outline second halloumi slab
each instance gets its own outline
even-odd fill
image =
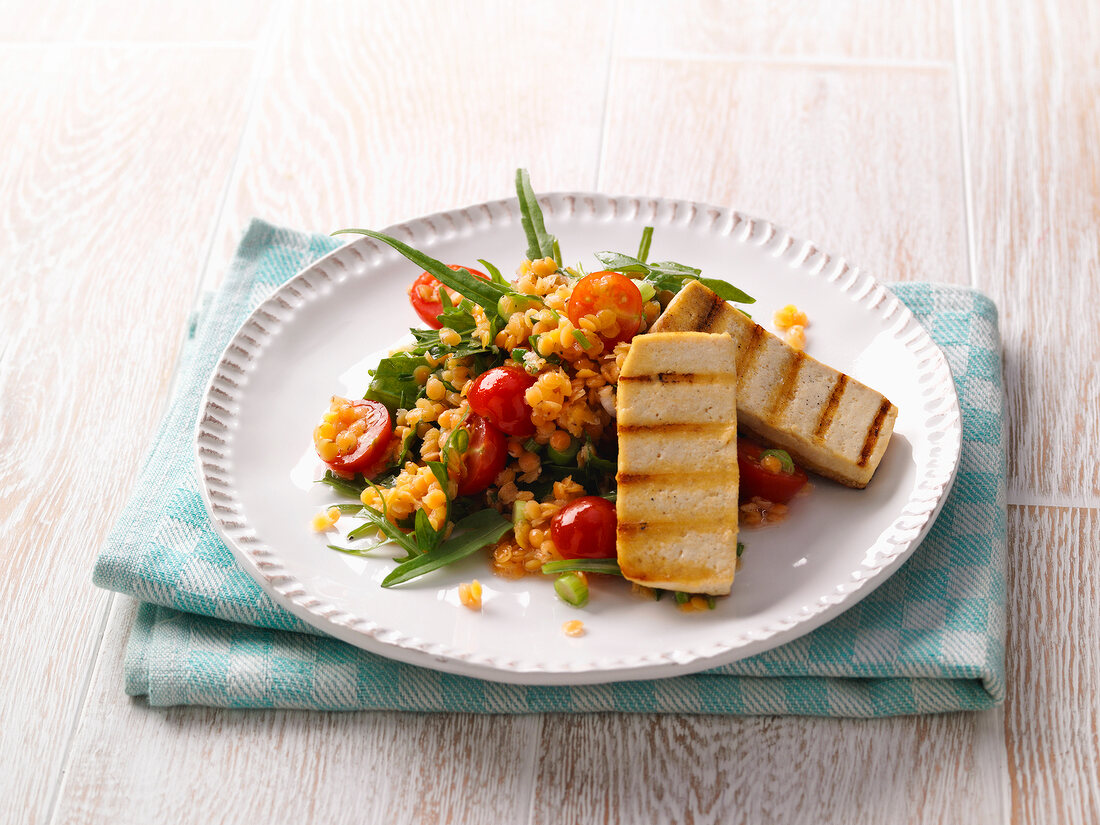
[[[737,563],[738,489],[736,399],[736,348],[729,335],[692,332],[639,335],[633,341],[620,374],[617,395],[617,422],[619,447],[617,485],[617,550],[619,565],[628,580],[651,587],[715,595],[729,593]]]

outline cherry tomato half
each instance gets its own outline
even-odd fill
[[[643,303],[640,291],[631,279],[617,272],[602,271],[589,274],[580,279],[574,287],[566,308],[568,317],[575,327],[579,328],[581,318],[587,315],[596,315],[602,310],[609,310],[616,314],[619,330],[617,334],[602,336],[608,346],[632,339],[640,327],[643,309]]]
[[[444,285],[428,272],[423,272],[415,280],[408,290],[408,294],[411,305],[423,322],[431,328],[440,329],[442,325],[437,319],[443,310],[442,303],[439,296],[439,289]],[[485,280],[490,280],[488,275],[477,270],[452,264],[449,268],[456,271],[466,269],[472,274]],[[457,305],[462,298],[452,290],[447,289],[453,303]]]
[[[553,517],[551,524],[551,536],[560,554],[566,559],[585,558],[614,558],[616,554],[616,529],[617,523],[615,506],[609,500],[596,496],[585,496],[568,503]]]
[[[379,402],[368,400],[351,400],[334,396],[322,422],[314,429],[314,443],[319,457],[335,472],[342,475],[353,475],[361,472],[367,475],[376,474],[382,467],[374,465],[384,458],[393,432],[392,422],[387,408]]]
[[[788,503],[808,481],[806,473],[796,465],[793,472],[773,472],[761,466],[760,461],[765,448],[747,440],[738,438],[738,460],[740,479],[740,498],[746,500],[754,496],[758,496],[774,503]]]
[[[467,449],[464,454],[464,469],[458,484],[457,494],[464,496],[479,493],[487,488],[504,467],[508,457],[506,436],[499,429],[478,414],[471,414],[463,425],[469,436]]]
[[[525,437],[534,435],[536,428],[531,419],[532,408],[525,399],[526,390],[536,382],[535,378],[519,368],[503,366],[493,368],[479,375],[468,390],[467,397],[471,410],[486,419],[508,435]]]

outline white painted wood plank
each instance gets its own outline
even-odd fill
[[[203,708],[155,709],[121,694],[123,650],[133,617],[134,602],[120,597],[111,615],[100,658],[53,822],[70,824],[110,822],[117,825],[157,822],[203,825],[216,822],[317,823],[464,823],[493,825],[527,820],[540,718],[536,716],[481,716],[450,714],[237,711]]]
[[[673,53],[712,57],[757,56],[797,61],[840,62],[855,60],[890,61],[949,61],[954,58],[951,0],[758,0],[647,0],[622,3],[615,50],[620,55],[666,57]]]
[[[544,726],[536,775],[535,824],[600,821],[663,823],[762,822],[807,823],[844,823],[848,825],[911,822],[946,823],[1001,822],[1001,795],[990,793],[989,780],[977,767],[988,761],[987,741],[977,734],[988,717],[999,721],[999,711],[986,714],[952,715],[874,720],[649,716],[549,717]]]
[[[135,2],[131,0],[88,0],[79,3],[68,0],[6,0],[0,7],[0,42],[78,42],[108,41],[115,45],[127,42],[194,43],[255,41],[261,35],[265,22],[278,4],[259,0],[235,0],[231,2],[197,2],[193,0],[160,0],[154,3]]]
[[[6,252],[0,287],[0,493],[0,597],[13,619],[0,626],[0,693],[5,699],[0,741],[5,767],[0,774],[0,821],[44,821],[99,641],[107,596],[89,583],[95,553],[126,496],[165,395],[242,122],[243,92],[236,78],[250,74],[251,49],[149,51],[0,47],[0,86],[7,91],[0,102],[0,247]]]
[[[514,169],[526,165],[542,189],[592,189],[596,176],[612,15],[610,1],[573,4],[567,11],[550,2],[511,3],[496,1],[457,5],[421,0],[404,4],[295,3],[272,51],[267,80],[233,185],[212,273],[221,273],[247,221],[253,216],[305,230],[327,232],[349,226],[381,227],[420,215],[514,194]]]
[[[1011,507],[1009,524],[1012,543],[1009,572],[1010,593],[1007,725],[1014,823],[1094,823],[1100,821],[1100,595],[1100,564],[1095,551],[1100,545],[1100,511],[1093,509],[1030,507]]]
[[[993,296],[1002,310],[1010,430],[1009,459],[1010,501],[1059,501],[1096,507],[1100,503],[1100,369],[1094,332],[1100,322],[1100,156],[1095,147],[1100,128],[1100,6],[1090,0],[1008,3],[991,0],[960,3],[960,51],[965,82],[967,151],[972,177],[975,273],[977,285]]]
[[[952,74],[942,69],[838,68],[745,63],[623,59],[614,61],[600,189],[689,198],[727,206],[774,221],[798,237],[810,239],[832,253],[842,255],[883,281],[924,280],[968,283],[962,172]]]

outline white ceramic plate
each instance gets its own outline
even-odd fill
[[[886,394],[900,409],[893,438],[871,486],[858,492],[816,478],[812,494],[797,501],[786,523],[741,535],[748,548],[731,594],[714,611],[683,613],[669,599],[655,604],[632,595],[621,582],[597,583],[588,606],[580,611],[557,600],[548,577],[508,581],[492,576],[483,554],[390,590],[378,586],[393,561],[350,557],[325,548],[337,536],[312,532],[309,520],[335,497],[328,487],[314,483],[324,470],[312,450],[311,432],[332,394],[360,397],[368,385],[367,368],[417,321],[404,292],[419,271],[389,248],[360,237],[299,273],[256,310],[225,350],[201,407],[196,441],[200,480],[212,520],[243,567],[284,607],[327,633],[370,651],[414,664],[493,680],[537,684],[578,684],[681,675],[739,659],[799,637],[854,604],[898,568],[930,527],[952,483],[960,450],[960,413],[947,362],[909,310],[868,275],[767,223],[719,208],[683,201],[585,194],[556,194],[540,197],[549,230],[559,237],[566,262],[580,261],[591,271],[596,250],[635,251],[643,226],[655,226],[651,260],[679,260],[739,286],[759,299],[750,310],[767,327],[776,308],[793,302],[810,315],[807,352]],[[522,260],[526,244],[514,199],[438,214],[393,227],[388,232],[446,262],[491,261],[508,273]],[[460,607],[457,586],[476,577],[484,584],[483,610],[478,613]],[[577,639],[563,635],[562,623],[580,618],[588,631]]]

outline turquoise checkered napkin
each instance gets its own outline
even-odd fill
[[[987,298],[969,289],[927,284],[899,284],[892,287],[945,352],[955,378],[963,414],[962,456],[955,487],[927,538],[897,573],[847,612],[813,632],[771,651],[696,675],[661,680],[574,687],[532,687],[491,683],[401,664],[361,650],[319,633],[276,605],[237,564],[209,522],[199,492],[191,441],[203,389],[223,348],[245,318],[271,291],[306,265],[339,245],[330,238],[282,230],[258,221],[249,228],[223,287],[206,303],[187,339],[175,393],[130,498],[101,552],[94,573],[95,583],[141,600],[126,654],[126,691],[159,706],[186,704],[234,707],[492,712],[593,711],[809,715],[867,717],[990,708],[1004,699],[1005,567],[1005,472],[1000,345],[995,307]]]

